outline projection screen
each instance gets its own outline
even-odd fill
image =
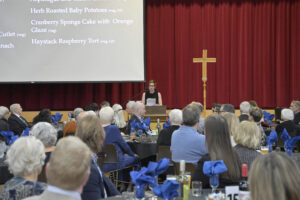
[[[145,77],[144,48],[144,0],[0,0],[0,82],[101,82],[124,81],[144,81]]]

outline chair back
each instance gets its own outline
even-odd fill
[[[163,158],[167,158],[171,161],[172,160],[171,155],[170,146],[160,146],[162,145],[158,146],[158,151],[156,155],[157,161],[161,160]]]
[[[194,164],[190,163],[185,163],[185,170],[186,172],[190,172],[192,176],[193,172],[194,173],[196,166]],[[181,163],[172,161],[174,166],[175,175],[179,175],[180,173],[180,164]]]
[[[103,150],[105,150],[102,152],[102,156],[98,158],[98,163],[100,167],[101,168],[104,163],[109,164],[107,163],[112,164],[118,164],[118,153],[116,148],[114,144],[106,144]]]

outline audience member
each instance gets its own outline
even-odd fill
[[[257,126],[254,122],[246,121],[242,121],[238,126],[235,133],[233,135],[235,140],[237,144],[234,148],[238,154],[241,161],[244,165],[244,163],[248,165],[248,169],[250,169],[252,163],[255,159],[257,156],[261,155],[260,153],[255,150],[260,146],[261,140],[261,134],[258,127]]]
[[[84,111],[82,108],[78,107],[79,108],[75,108],[73,112],[74,112],[74,116],[76,122],[77,120],[77,118],[80,113]]]
[[[221,104],[217,103],[213,103],[212,108],[212,112],[215,114],[220,114],[220,112]]]
[[[0,131],[9,131],[9,125],[8,121],[9,115],[9,111],[7,107],[1,106],[0,107]]]
[[[283,153],[279,152],[272,152],[263,156],[259,156],[253,163],[249,175],[249,182],[252,200],[300,200],[300,192],[299,188],[300,184],[300,174],[299,169],[294,161],[288,156]]]
[[[100,111],[98,104],[96,103],[92,103],[88,104],[85,108],[85,111],[91,111],[95,112],[96,116],[99,116],[99,109]]]
[[[114,111],[114,119],[113,123],[119,128],[121,132],[125,132],[126,130],[126,123],[124,117],[123,109],[121,105],[119,104],[114,104],[112,108]]]
[[[171,126],[168,127],[160,131],[159,136],[158,134],[157,145],[160,146],[171,146],[171,139],[172,135],[175,130],[179,129],[179,128],[182,123],[182,111],[178,109],[172,109],[169,114],[169,118]]]
[[[7,163],[5,162],[6,156],[6,154],[7,146],[5,138],[0,134],[0,166],[1,170],[0,179],[0,185],[2,185],[7,181],[13,177],[13,176],[9,171]]]
[[[99,166],[97,162],[98,158],[97,154],[101,152],[105,139],[105,133],[99,118],[95,116],[87,114],[87,115],[80,119],[78,125],[76,132],[76,136],[80,138],[84,142],[85,142],[92,152],[92,157],[90,169],[90,176],[87,183],[84,187],[81,195],[83,200],[99,199],[106,198],[110,196],[118,195],[119,193],[109,179],[105,177]],[[80,116],[84,113],[82,113],[78,116]]]
[[[265,146],[266,144],[266,135],[264,130],[261,124],[261,119],[262,121],[263,114],[262,110],[258,107],[251,107],[250,109],[249,116],[249,120],[255,122],[257,125],[261,134],[261,146]]]
[[[249,103],[250,102],[244,101],[240,104],[240,113],[241,113],[239,117],[240,122],[245,121],[243,120],[248,120],[249,116],[250,107],[251,107]]]
[[[60,140],[57,145],[56,149],[52,152],[51,158],[46,168],[47,172],[47,176],[48,188],[39,196],[35,196],[26,199],[28,200],[77,200],[82,199],[80,195],[89,177],[90,173],[91,153],[87,145],[82,142],[79,138],[75,137],[68,137]]]
[[[129,135],[131,131],[131,122],[143,122],[143,118],[145,114],[146,110],[145,111],[145,106],[144,104],[140,102],[137,102],[133,104],[132,110],[133,112],[131,117],[129,121],[128,122],[127,126],[126,133],[127,134]]]
[[[223,114],[224,119],[225,118],[228,125],[229,130],[230,134],[231,142],[233,148],[236,144],[235,139],[234,141],[233,135],[236,131],[237,128],[240,123],[239,119],[235,114],[228,112],[227,112]]]
[[[25,128],[29,127],[28,122],[21,116],[22,114],[22,106],[21,108],[20,104],[14,103],[16,104],[12,104],[10,107],[11,114],[8,120],[10,131],[14,132],[17,135],[21,135]]]
[[[129,146],[124,140],[122,137],[120,132],[117,126],[113,125],[112,124],[114,113],[113,109],[110,107],[105,107],[100,110],[101,119],[100,117],[101,122],[105,132],[105,144],[111,144],[115,145],[116,148],[118,153],[118,166],[115,165],[117,164],[108,164],[104,163],[103,166],[103,171],[105,172],[113,170],[117,168],[124,168],[128,166],[135,165],[139,163],[139,159],[138,159],[136,154],[133,153]],[[125,181],[129,182],[129,179],[125,180],[125,176],[121,177],[122,180]],[[128,177],[129,178],[129,173],[126,178]]]
[[[33,122],[34,125],[40,122],[45,122],[52,123],[52,117],[50,109],[42,109],[39,113],[39,114],[34,117]]]
[[[258,107],[258,106],[255,100],[251,100],[247,102],[250,104],[250,107]]]
[[[7,164],[8,162],[10,172],[15,176],[5,183],[5,184],[0,192],[0,199],[9,199],[20,200],[29,196],[38,195],[42,193],[46,187],[46,184],[37,182],[37,177],[41,170],[44,163],[45,156],[44,147],[41,141],[31,136],[26,137],[21,137],[17,139],[9,149],[7,153]]]
[[[197,130],[200,134],[204,134],[204,129],[205,119],[201,117],[202,111],[203,113],[203,105],[199,102],[193,102],[190,104],[195,105],[199,108],[200,112],[199,124],[197,128]]]
[[[235,109],[233,105],[231,104],[222,104],[220,110],[221,114],[224,114],[226,112],[230,112],[235,114]]]
[[[77,123],[76,121],[70,121],[64,126],[63,133],[63,137],[69,136],[70,135],[74,136],[76,131]],[[78,119],[78,116],[77,117]]]
[[[226,185],[236,185],[240,179],[241,175],[241,163],[237,153],[232,147],[230,140],[230,135],[227,123],[223,116],[216,115],[212,115],[207,117],[205,123],[205,129],[206,143],[208,150],[208,154],[204,155],[198,164],[197,168],[192,176],[192,180],[202,181],[203,188],[210,188],[209,181],[209,177],[203,173],[203,166],[205,161],[210,161],[223,160],[228,170],[220,175],[220,187],[224,187]]]
[[[45,152],[46,156],[43,167],[42,171],[39,176],[38,179],[40,182],[46,182],[45,165],[49,162],[52,151],[55,149],[56,142],[57,140],[57,131],[50,123],[46,122],[39,122],[32,127],[31,134],[41,141],[43,144],[45,148]]]
[[[182,110],[183,121],[183,125],[177,130],[172,134],[171,141],[171,145],[170,149],[172,153],[172,160],[176,162],[180,162],[180,160],[185,160],[186,163],[191,163],[196,164],[207,152],[205,142],[205,136],[198,133],[197,130],[199,124],[200,112],[199,108],[195,105],[188,105]]]
[[[282,122],[276,126],[276,131],[279,136],[280,136],[284,129],[286,129],[288,133],[291,137],[293,137],[297,135],[297,128],[295,124],[294,124],[292,120],[294,119],[294,114],[292,110],[290,109],[282,109],[281,112],[281,118]]]
[[[135,101],[128,101],[126,105],[126,110],[128,114],[129,115],[133,114],[133,107],[135,103]]]
[[[100,105],[101,105],[101,108],[108,107],[110,107],[110,103],[107,101],[102,101]]]
[[[294,118],[293,122],[297,125],[300,125],[300,101],[292,101],[290,105],[290,109],[292,110],[294,114]]]

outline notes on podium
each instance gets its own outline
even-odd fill
[[[162,106],[146,106],[145,109],[146,107],[146,112],[144,117],[145,119],[149,117],[151,118],[151,122],[157,122],[158,117],[160,120],[160,122],[164,122],[165,121],[167,116],[169,116],[166,113],[166,106],[164,105]]]

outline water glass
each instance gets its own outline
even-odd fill
[[[201,196],[202,192],[202,182],[200,181],[193,181],[192,184],[192,196],[199,197]]]

